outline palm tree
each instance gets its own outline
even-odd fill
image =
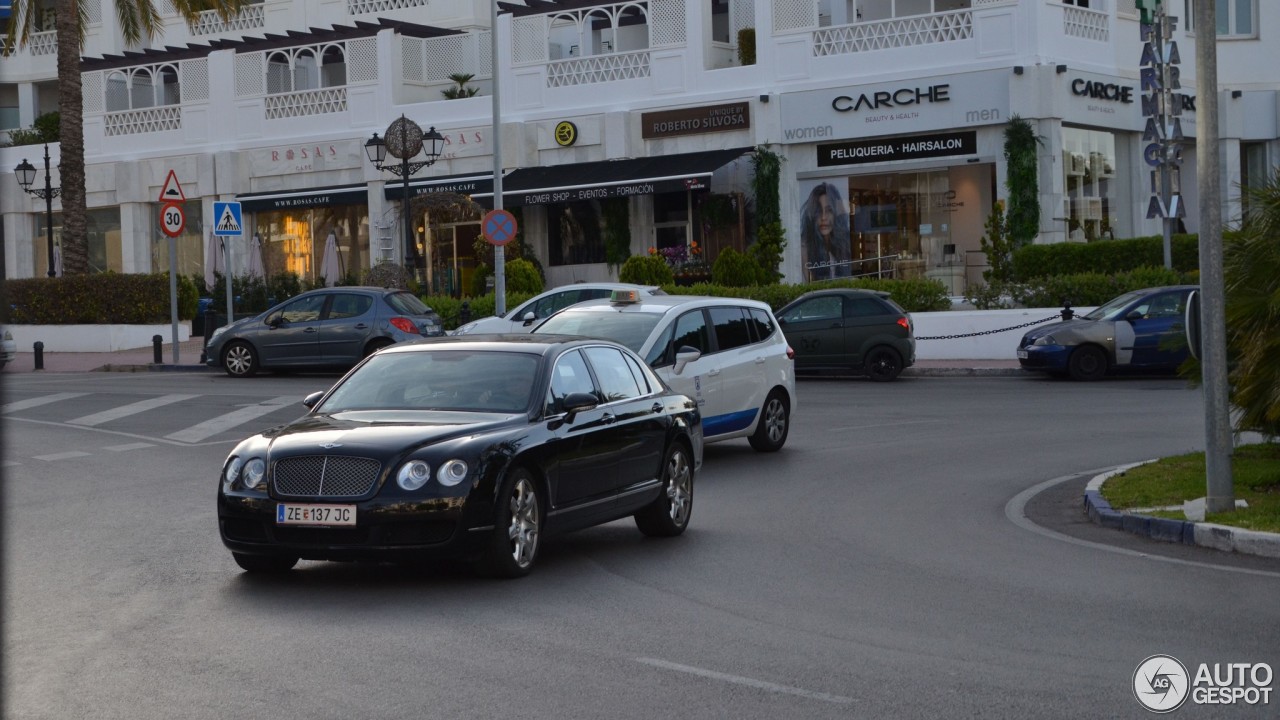
[[[1228,355],[1231,363],[1229,374],[1232,404],[1240,411],[1235,424],[1238,430],[1254,430],[1273,436],[1280,435],[1280,291],[1275,280],[1280,271],[1280,174],[1274,174],[1267,183],[1247,190],[1248,209],[1239,233],[1229,233],[1224,236],[1224,274]]]
[[[88,274],[87,221],[84,154],[83,113],[80,56],[85,41],[86,9],[78,0],[54,0],[60,123],[60,174],[63,233],[63,258],[65,275]],[[113,0],[124,42],[135,45],[156,35],[163,28],[154,0]],[[189,24],[195,23],[202,11],[215,9],[224,20],[230,20],[239,10],[246,0],[172,0],[173,6]],[[40,0],[14,0],[11,17],[12,29],[21,48],[28,43],[41,4]]]

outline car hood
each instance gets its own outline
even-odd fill
[[[527,422],[524,415],[484,413],[372,410],[310,415],[265,432],[255,440],[267,444],[272,456],[323,453],[341,447],[341,454],[382,456],[458,438],[465,437]]]
[[[1047,335],[1055,335],[1074,334],[1096,329],[1099,325],[1099,321],[1082,319],[1078,318],[1066,321],[1060,321],[1044,325],[1036,326],[1025,333],[1024,337],[1030,340],[1034,340]]]

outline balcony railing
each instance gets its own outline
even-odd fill
[[[105,135],[109,137],[177,130],[181,129],[181,108],[176,105],[108,113],[104,116],[105,124]]]
[[[839,55],[895,48],[920,46],[971,39],[973,35],[972,10],[964,10],[859,23],[822,28],[813,32],[815,56]]]
[[[650,53],[647,49],[639,51],[590,56],[553,61],[547,64],[547,87],[560,87],[600,83],[648,77],[650,73]]]
[[[347,11],[349,15],[360,15],[385,12],[394,10],[426,6],[429,0],[347,0]]]
[[[32,56],[39,56],[56,55],[57,51],[57,39],[55,31],[31,33],[27,49]]]
[[[266,119],[277,119],[345,112],[347,108],[347,87],[336,87],[316,90],[310,90],[265,96],[265,105]]]
[[[265,27],[265,10],[263,4],[245,5],[238,14],[226,22],[220,17],[217,11],[203,11],[190,29],[193,36],[202,36],[256,29]]]
[[[1108,43],[1109,37],[1109,18],[1106,12],[1072,6],[1063,6],[1064,12],[1064,33],[1068,36]]]

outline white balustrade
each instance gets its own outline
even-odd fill
[[[650,52],[646,50],[630,52],[597,55],[553,61],[547,64],[547,87],[560,87],[599,83],[648,77],[650,73]]]
[[[269,95],[265,96],[265,107],[266,119],[277,119],[345,112],[347,108],[347,87],[342,87],[327,88]]]
[[[966,9],[941,13],[851,24],[822,28],[813,32],[815,56],[839,55],[902,47],[924,46],[970,39],[973,35],[972,10]]]

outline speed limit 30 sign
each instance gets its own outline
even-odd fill
[[[181,205],[174,203],[167,203],[161,208],[160,219],[162,229],[165,234],[170,237],[177,237],[182,233],[185,227],[185,216]]]

